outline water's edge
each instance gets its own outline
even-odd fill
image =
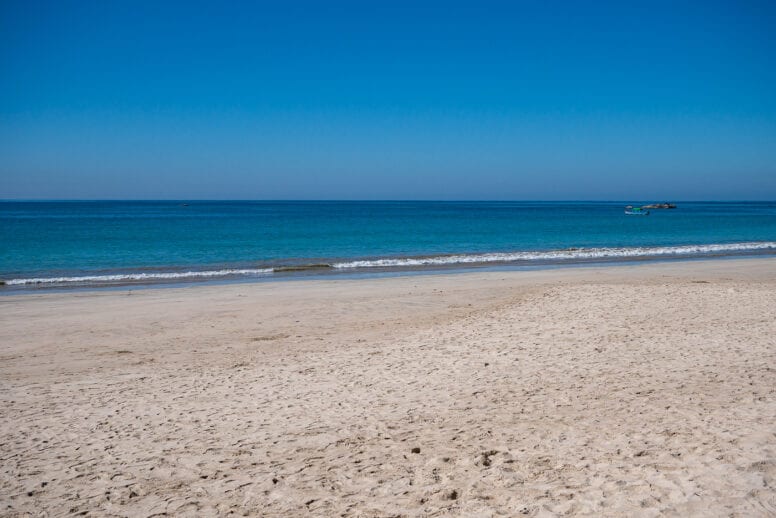
[[[734,257],[759,257],[776,255],[776,241],[650,247],[571,248],[562,250],[524,251],[507,253],[457,254],[427,256],[371,258],[343,261],[265,265],[253,268],[225,268],[194,270],[118,271],[81,275],[0,279],[0,293],[38,292],[48,289],[78,289],[108,287],[171,285],[210,282],[235,282],[279,280],[293,278],[302,279],[355,274],[368,277],[383,274],[414,274],[444,271],[449,272],[497,267],[509,269],[539,269],[567,266],[669,260]]]

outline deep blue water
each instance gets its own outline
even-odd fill
[[[740,203],[679,203],[675,210],[653,210],[648,217],[625,216],[622,203],[452,202],[260,202],[160,201],[146,202],[106,201],[102,202],[0,202],[0,278],[10,284],[21,279],[92,276],[103,279],[85,279],[81,283],[111,280],[110,275],[131,276],[115,280],[147,280],[182,275],[189,271],[212,271],[211,277],[266,275],[272,267],[318,263],[334,264],[343,269],[475,263],[545,261],[640,256],[693,256],[706,253],[738,253],[750,251],[774,253],[776,245],[776,202]],[[437,256],[479,254],[476,258]],[[670,249],[689,245],[704,245],[695,249]],[[606,252],[571,249],[611,249]],[[735,244],[755,242],[764,244],[739,246]],[[705,245],[729,245],[719,249]],[[246,270],[241,272],[223,272],[232,269]],[[434,258],[417,261],[418,256]]]

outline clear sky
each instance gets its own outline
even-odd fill
[[[776,199],[776,1],[625,2],[532,1],[518,2],[340,2],[54,1],[0,0],[0,198],[221,199],[581,199],[601,200]]]

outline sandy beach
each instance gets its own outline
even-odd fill
[[[212,516],[221,515],[284,516],[771,516],[776,515],[776,258],[638,264],[534,271],[488,272],[351,280],[335,279],[136,290],[38,293],[0,297],[0,510],[2,516]]]

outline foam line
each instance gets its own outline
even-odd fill
[[[58,284],[79,283],[105,283],[135,281],[172,280],[206,278],[214,278],[230,276],[243,276],[260,275],[272,273],[272,269],[225,269],[223,270],[178,272],[136,273],[61,277],[25,278],[5,280],[6,285]]]
[[[458,264],[547,260],[597,259],[643,257],[680,256],[776,249],[776,242],[750,242],[748,243],[692,245],[661,247],[580,248],[559,250],[498,253],[449,255],[411,258],[389,258],[341,262],[332,264],[333,268],[343,269],[354,268],[448,265]]]
[[[238,269],[227,269],[203,271],[138,273],[128,273],[63,277],[46,277],[9,279],[1,282],[6,285],[73,284],[128,282],[133,281],[155,281],[267,275],[277,272],[290,272],[302,270],[331,268],[340,269],[411,267],[433,266],[465,264],[502,263],[529,261],[578,260],[702,255],[731,253],[753,251],[776,250],[776,242],[747,242],[741,243],[670,246],[658,247],[624,247],[574,248],[558,250],[473,254],[444,255],[425,257],[384,258],[347,261],[330,264],[297,265],[279,266],[272,268]]]

